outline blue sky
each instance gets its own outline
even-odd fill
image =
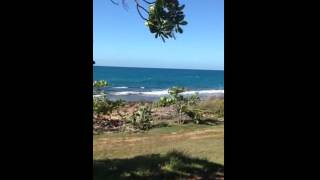
[[[140,17],[135,8],[134,0],[127,0],[129,8],[127,12],[122,6],[117,6],[111,3],[110,0],[93,0],[94,4],[93,15],[94,57],[96,65],[107,66],[142,67],[174,68],[187,69],[224,69],[224,0],[180,0],[180,3],[186,5],[184,10],[188,24],[183,29],[185,33],[176,35],[176,40],[168,39],[164,44],[160,38],[155,39],[153,34],[151,34]]]

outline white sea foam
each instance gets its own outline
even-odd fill
[[[140,92],[132,91],[124,91],[122,92],[117,92],[111,93],[109,94],[116,95],[136,95],[140,94]]]
[[[164,95],[168,95],[168,90],[159,90],[161,91],[157,91],[145,92],[141,92],[142,95],[159,96]]]
[[[93,95],[94,98],[99,97],[105,96],[100,94],[98,95]]]
[[[125,89],[129,88],[125,86],[122,86],[118,87],[112,87],[115,89]]]
[[[181,93],[184,95],[188,95],[196,93],[203,94],[224,94],[224,90],[200,90],[198,91],[188,91]]]
[[[156,91],[146,92],[130,91],[116,92],[110,94],[114,95],[142,95],[157,96],[166,95],[168,94],[167,90],[164,90],[160,91]]]

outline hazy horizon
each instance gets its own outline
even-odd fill
[[[100,67],[108,67],[123,68],[139,68],[154,69],[166,69],[181,70],[198,70],[213,71],[224,71],[224,69],[196,69],[184,68],[180,68],[164,67],[144,67],[128,66],[120,66],[104,65],[95,65],[93,66]]]

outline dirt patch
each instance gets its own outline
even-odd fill
[[[222,130],[210,129],[206,129],[208,130],[202,130],[191,132],[184,133],[166,134],[157,136],[141,137],[135,137],[115,138],[101,138],[97,140],[95,144],[101,144],[109,146],[110,145],[121,144],[125,143],[126,144],[136,143],[140,143],[144,141],[147,142],[152,139],[157,139],[157,141],[171,141],[185,139],[201,139],[206,138],[219,137],[223,135]]]
[[[170,140],[183,138],[194,139],[201,139],[203,137],[212,137],[214,136],[221,135],[221,130],[207,129],[209,130],[201,130],[192,132],[182,133],[173,134],[167,135],[163,135],[159,137],[162,139],[166,139]]]

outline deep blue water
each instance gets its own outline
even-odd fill
[[[111,94],[116,95],[146,95],[150,96],[155,95],[162,95],[166,92],[168,88],[175,86],[182,86],[186,88],[191,92],[196,91],[202,93],[207,93],[224,92],[224,70],[195,70],[173,69],[147,68],[139,68],[117,67],[110,67],[94,66],[93,72],[94,72],[93,76],[94,80],[105,80],[112,84],[111,86],[105,89]]]

